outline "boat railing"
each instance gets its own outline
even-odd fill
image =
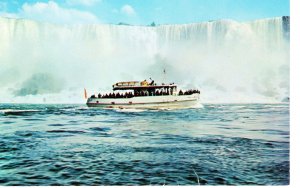
[[[178,93],[178,94],[174,92],[161,91],[149,92],[145,91],[147,92],[142,91],[140,92],[134,92],[118,93],[120,92],[114,93],[105,94],[101,95],[100,92],[97,96],[93,95],[92,94],[91,98],[128,98],[137,97],[154,96],[160,96],[177,95],[191,95],[197,93],[201,94],[200,93],[200,91],[195,89],[191,89],[183,92],[181,89]]]

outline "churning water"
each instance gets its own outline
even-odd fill
[[[247,185],[289,185],[289,104],[204,104],[203,108],[176,110],[148,111],[109,110],[89,108],[83,105],[41,105],[1,104],[0,109],[0,185],[165,185]]]

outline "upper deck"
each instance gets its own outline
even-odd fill
[[[150,83],[149,83],[146,81],[139,82],[137,81],[131,81],[127,82],[119,82],[113,85],[113,90],[147,90],[152,89],[152,90],[165,88],[166,89],[173,88],[171,89],[176,89],[177,87],[178,86],[173,83],[174,84],[164,84],[158,85],[153,82],[155,81],[153,81]]]

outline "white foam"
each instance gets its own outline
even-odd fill
[[[145,109],[139,109],[129,108],[125,108],[119,109],[121,108],[116,108],[113,110],[120,112],[138,112],[136,113],[141,112],[143,112],[147,110]]]

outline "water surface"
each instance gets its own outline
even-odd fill
[[[88,108],[84,105],[57,105],[1,104],[0,109],[0,185],[199,185],[289,185],[289,104],[206,104],[203,108],[193,109],[153,111],[106,110],[102,109]]]

